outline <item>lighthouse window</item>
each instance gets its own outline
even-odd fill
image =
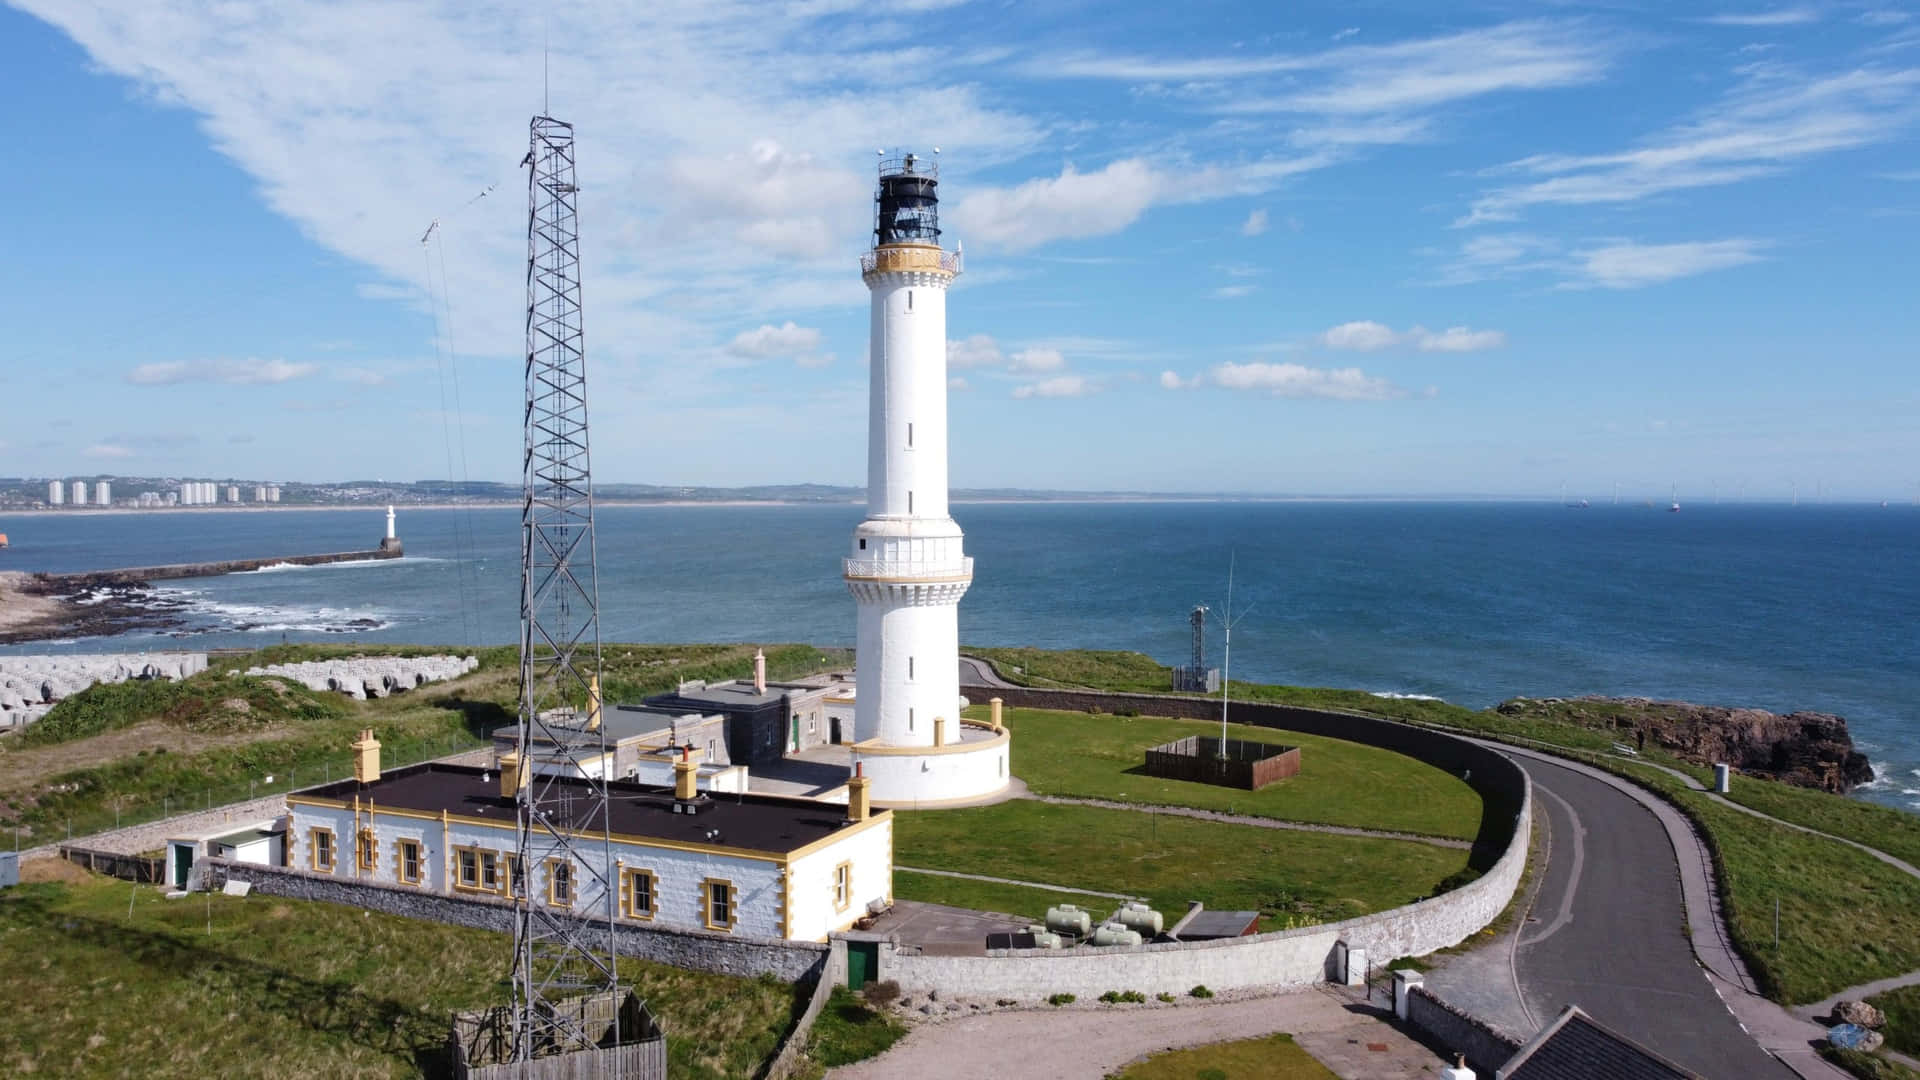
[[[913,309],[913,294],[912,290],[907,290],[906,295],[906,308],[910,313]]]
[[[908,676],[911,681],[915,676],[915,662],[913,657],[909,657],[909,669]]]
[[[910,421],[907,425],[907,447],[912,448],[914,444],[913,435],[913,425]]]
[[[909,727],[909,731],[914,731],[914,709],[909,708],[908,713]]]
[[[910,490],[908,493],[907,505],[909,514],[913,514],[913,494]]]
[[[859,540],[859,550],[866,550],[867,546],[867,540],[863,538]]]

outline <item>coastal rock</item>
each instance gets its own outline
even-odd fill
[[[1834,1019],[1840,1022],[1855,1024],[1865,1028],[1876,1029],[1881,1028],[1885,1022],[1885,1016],[1881,1010],[1863,1001],[1839,1001],[1833,1012]]]
[[[1736,708],[1640,698],[1581,697],[1561,699],[1513,699],[1494,707],[1502,715],[1566,723],[1609,732],[1625,744],[1643,749],[1649,743],[1696,765],[1729,764],[1739,771],[1839,794],[1874,778],[1867,757],[1855,750],[1843,717],[1806,711],[1781,715],[1754,708]]]

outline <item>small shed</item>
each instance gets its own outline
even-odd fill
[[[169,838],[166,842],[166,883],[177,889],[186,889],[192,865],[201,856],[219,857],[239,862],[273,866],[285,866],[287,818],[254,822],[237,828],[229,824],[214,832]]]
[[[19,884],[19,861],[18,852],[9,852],[0,853],[0,888],[12,887]]]

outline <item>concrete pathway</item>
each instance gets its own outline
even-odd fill
[[[959,660],[959,680],[962,687],[1017,688],[1017,684],[1011,683],[1000,677],[990,662],[972,657],[961,656]]]
[[[871,1060],[829,1071],[831,1080],[890,1080],[902,1077],[938,1077],[944,1080],[1099,1080],[1139,1059],[1159,1051],[1288,1032],[1301,1047],[1342,1077],[1397,1080],[1434,1077],[1446,1062],[1383,1018],[1382,1011],[1361,998],[1330,987],[1280,996],[1201,1004],[1090,1006],[980,1013],[921,1023],[887,1053]]]
[[[1470,850],[1472,845],[1470,841],[1390,831],[1300,822],[1175,806],[1122,802],[1100,799],[1027,794],[1025,797],[1033,801],[1062,805],[1074,805],[1168,816],[1175,816],[1264,828],[1408,841],[1461,850]]]

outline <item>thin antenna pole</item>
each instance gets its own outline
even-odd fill
[[[1232,595],[1235,564],[1237,560],[1237,551],[1230,551],[1230,565],[1226,604],[1222,619],[1224,631],[1222,685],[1221,736],[1220,755],[1225,758],[1228,733],[1228,712],[1230,692],[1230,660],[1231,630],[1252,608],[1252,604],[1235,616],[1232,607]]]

